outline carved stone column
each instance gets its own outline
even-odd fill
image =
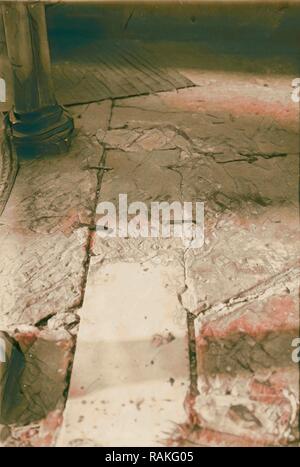
[[[40,155],[58,153],[66,151],[70,142],[70,137],[73,130],[73,122],[70,116],[60,107],[56,101],[53,88],[44,4],[40,3],[13,1],[3,3],[2,8],[8,55],[12,67],[14,96],[14,106],[12,110],[6,117],[6,128],[10,130],[14,146],[18,155],[29,157]]]

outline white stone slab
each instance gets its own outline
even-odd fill
[[[129,263],[121,262],[103,265],[97,258],[93,258],[86,291],[68,401],[64,415],[64,423],[58,442],[58,446],[153,446],[162,445],[174,429],[174,424],[185,421],[184,401],[188,386],[188,362],[186,332],[186,317],[176,297],[183,285],[183,269],[177,260],[167,265],[149,263]]]

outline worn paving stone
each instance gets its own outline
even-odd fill
[[[129,263],[125,261],[116,263],[103,262],[96,258],[92,258],[83,308],[69,395],[65,412],[63,428],[58,441],[58,446],[153,446],[162,445],[175,424],[185,420],[184,401],[188,387],[188,363],[186,329],[186,316],[177,299],[177,292],[181,289],[184,278],[182,265],[173,260],[170,266],[154,262]]]
[[[199,389],[200,393],[193,402],[190,421],[178,427],[170,438],[169,444],[173,446],[244,447],[256,447],[298,445],[299,441],[298,413],[299,403],[299,393],[298,389],[299,375],[292,367],[284,368],[256,370],[255,374],[247,373],[237,374],[234,378],[228,375],[219,375],[213,378],[208,378],[204,375],[199,378]]]
[[[214,309],[214,307],[242,294],[253,293],[252,288],[269,280],[274,276],[297,266],[299,245],[298,217],[295,208],[289,208],[273,207],[258,209],[257,215],[231,214],[222,216],[214,223],[206,228],[205,243],[201,250],[191,250],[186,254],[187,288],[182,300],[186,307],[195,314],[207,312]]]
[[[197,444],[212,446],[248,446],[285,445],[299,441],[299,367],[293,356],[295,349],[294,341],[299,335],[299,313],[298,284],[299,272],[293,271],[282,284],[269,285],[267,296],[262,295],[253,300],[245,298],[239,305],[220,316],[217,312],[206,315],[199,315],[196,321],[196,340],[198,360],[198,386],[199,394],[192,402],[190,409],[190,424],[183,425],[173,434],[173,442],[178,445],[184,442],[184,438],[191,439]]]
[[[213,375],[221,373],[228,373],[233,375],[244,371],[254,373],[257,369],[277,367],[284,367],[293,366],[292,355],[292,342],[298,336],[299,324],[298,276],[291,283],[282,285],[280,289],[272,295],[243,303],[235,310],[222,316],[216,314],[206,318],[199,316],[197,322],[198,326],[199,370],[200,374]]]
[[[117,207],[119,203],[119,194],[127,194],[128,204],[135,201],[144,202],[149,209],[149,219],[150,217],[151,201],[167,201],[182,200],[180,189],[180,174],[168,168],[177,163],[179,155],[177,149],[159,150],[149,153],[144,151],[142,154],[136,151],[130,152],[124,152],[120,149],[110,149],[105,139],[106,151],[106,166],[109,170],[104,174],[99,200],[112,202]],[[96,234],[92,241],[92,254],[114,262],[121,259],[130,262],[143,261],[160,256],[160,261],[171,262],[172,255],[180,261],[182,257],[182,240],[178,238],[104,238]],[[96,214],[96,223],[101,215]]]
[[[155,95],[138,97],[116,101],[111,124],[112,130],[148,128],[154,129],[180,131],[184,139],[191,139],[191,151],[197,154],[206,154],[214,157],[222,162],[235,159],[241,159],[262,158],[282,153],[297,154],[298,143],[297,139],[298,129],[298,108],[291,98],[291,88],[292,75],[289,81],[279,82],[271,81],[269,88],[247,81],[247,76],[240,78],[237,75],[228,80],[225,72],[223,76],[219,76],[208,86],[204,76],[204,85],[182,90]]]
[[[185,255],[186,275],[186,289],[182,298],[185,307],[194,314],[207,310],[295,265],[299,246],[298,213],[298,110],[290,96],[291,91],[288,78],[283,80],[272,78],[246,80],[247,76],[220,76],[208,82],[209,76],[204,73],[200,75],[203,83],[198,87],[171,92],[116,101],[113,111],[110,131],[99,130],[97,137],[108,147],[106,163],[110,170],[104,176],[100,200],[117,202],[118,193],[128,193],[128,201],[143,201],[149,205],[151,201],[203,201],[205,205],[205,242],[203,248],[187,250]],[[110,251],[105,240],[95,237],[94,254],[117,256],[120,243],[114,240]],[[145,251],[150,243],[142,240],[138,246]],[[170,242],[170,247],[180,248],[179,242]],[[160,242],[160,249],[169,242]]]
[[[28,424],[24,426],[13,425],[11,426],[3,426],[0,436],[2,443],[1,447],[55,447],[56,435],[62,423],[62,410],[57,409],[50,412],[43,419]]]
[[[117,101],[112,115],[111,130],[103,136],[108,145],[128,152],[135,151],[139,153],[141,158],[145,151],[152,153],[158,150],[178,150],[181,156],[176,160],[177,170],[182,173],[183,181],[184,198],[202,198],[215,210],[236,210],[240,204],[244,205],[248,201],[264,206],[273,202],[284,202],[297,203],[297,186],[296,179],[298,171],[297,159],[298,151],[298,107],[291,100],[291,89],[287,83],[267,88],[268,98],[255,92],[257,86],[253,85],[249,95],[245,92],[246,84],[242,79],[236,78],[233,84],[218,78],[212,85],[209,94],[206,86],[187,89],[151,96],[145,96]],[[279,180],[275,188],[274,179]],[[135,136],[131,142],[132,131]]]
[[[187,440],[197,445],[212,446],[281,446],[299,442],[299,428],[298,424],[299,412],[299,392],[298,388],[299,374],[292,367],[255,370],[255,373],[240,373],[232,377],[228,375],[219,375],[213,378],[201,377],[199,381],[200,395],[194,400],[192,423],[186,423],[174,432],[172,439],[174,445],[184,445]]]
[[[179,155],[177,150],[158,150],[151,153],[147,152],[123,152],[119,150],[107,150],[106,165],[110,170],[105,174],[100,195],[100,201],[111,201],[117,203],[120,192],[128,195],[128,202],[137,201],[144,201],[147,205],[152,201],[165,201],[180,200],[181,196],[180,189],[180,174],[170,170],[170,166],[176,165]]]
[[[0,310],[0,327],[4,329],[15,324],[36,324],[47,316],[72,309],[80,304],[82,297],[82,286],[85,276],[85,264],[87,257],[87,246],[89,235],[88,227],[93,221],[99,172],[103,155],[103,148],[92,134],[90,121],[100,115],[102,119],[97,121],[106,129],[110,113],[110,101],[80,109],[84,115],[81,119],[75,114],[75,122],[78,134],[74,139],[69,153],[52,157],[21,161],[19,173],[9,201],[0,221],[1,256],[0,277],[1,287]]]

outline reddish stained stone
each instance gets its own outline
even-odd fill
[[[187,414],[189,422],[192,425],[201,425],[200,415],[197,412],[195,408],[195,404],[197,396],[191,394],[189,390],[184,401],[184,408]]]
[[[281,123],[293,122],[297,121],[298,115],[298,109],[289,103],[285,106],[280,102],[271,102],[244,96],[240,96],[229,99],[225,99],[221,102],[219,102],[219,109],[223,108],[235,116],[248,115],[252,116],[255,115],[262,117],[268,117]]]
[[[21,433],[20,438],[21,443],[26,445],[31,444],[31,440],[36,436],[38,432],[38,428],[34,428],[30,427],[25,431]]]
[[[23,347],[27,348],[33,345],[36,340],[37,340],[39,333],[38,329],[37,328],[36,330],[34,330],[26,332],[18,332],[14,334],[14,339],[18,342],[21,347]]]
[[[263,447],[271,444],[271,439],[256,439],[245,436],[241,437],[230,434],[204,428],[198,432],[195,441],[200,445],[208,446],[229,447]]]
[[[77,387],[73,384],[72,383],[68,396],[70,398],[74,398],[81,397],[86,394],[86,392],[84,388]]]
[[[269,404],[281,404],[286,400],[282,394],[282,389],[271,385],[270,381],[264,382],[260,382],[255,379],[250,383],[250,399],[264,403]]]
[[[89,238],[90,244],[90,251],[95,251],[97,236],[96,238],[96,234],[95,232],[91,232],[90,239]],[[85,245],[85,249],[86,251],[86,247]]]
[[[238,436],[231,434],[214,430],[208,428],[194,427],[189,424],[185,424],[178,426],[176,434],[166,442],[166,446],[185,446],[190,444],[205,447],[265,447],[274,445],[274,438],[267,436],[259,439],[245,436]],[[276,445],[278,445],[277,441]]]
[[[249,395],[250,399],[260,402],[268,404],[278,404],[289,403],[286,398],[284,394],[285,389],[293,388],[297,390],[298,382],[298,372],[286,372],[282,369],[279,371],[275,372],[269,377],[267,381],[258,381],[255,377],[250,381],[249,388]]]
[[[269,118],[272,122],[276,121],[281,124],[292,126],[295,131],[297,131],[298,113],[298,106],[294,105],[292,101],[287,99],[286,105],[282,102],[272,102],[256,97],[236,95],[230,98],[225,98],[223,93],[210,93],[209,99],[198,90],[196,95],[192,95],[193,91],[189,91],[193,98],[187,102],[186,94],[170,94],[165,96],[161,96],[162,100],[176,109],[189,110],[190,112],[205,113],[223,115],[229,114],[234,117],[249,117],[253,119],[260,119],[263,117]]]
[[[48,430],[52,431],[58,428],[62,424],[63,418],[62,412],[59,410],[54,410],[48,414],[46,418],[42,421],[41,428],[42,429],[47,431]]]
[[[73,209],[69,211],[69,212],[62,220],[58,226],[58,230],[68,237],[72,234],[76,227],[77,228],[80,224],[80,218],[77,209]]]
[[[201,339],[197,340],[199,345],[203,345],[205,341],[203,341],[206,337],[223,338],[235,333],[244,333],[254,337],[262,336],[269,332],[281,332],[293,330],[298,328],[299,322],[296,304],[293,298],[289,296],[278,296],[270,298],[264,306],[262,310],[255,313],[253,309],[253,305],[244,311],[238,313],[238,318],[236,312],[232,318],[227,316],[211,322],[203,326],[201,333]]]
[[[40,422],[40,427],[38,432],[34,434],[30,440],[30,444],[34,447],[49,447],[53,446],[56,436],[57,431],[62,424],[63,420],[63,416],[61,410],[54,410],[47,415],[47,417]]]
[[[51,447],[54,441],[53,436],[51,433],[49,433],[42,438],[35,438],[31,440],[31,443],[32,447]]]

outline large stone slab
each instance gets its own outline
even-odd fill
[[[274,76],[255,77],[244,74],[216,74],[213,79],[210,72],[198,72],[199,86],[174,92],[115,101],[110,129],[105,132],[99,130],[96,137],[107,146],[106,166],[110,169],[104,176],[100,200],[117,202],[119,193],[127,193],[129,201],[142,201],[149,205],[151,201],[203,201],[205,205],[205,243],[201,249],[188,250],[185,255],[186,277],[186,289],[182,297],[184,306],[196,315],[230,299],[293,267],[297,261],[299,244],[298,225],[298,109],[291,99],[291,81],[287,76],[280,79]],[[110,241],[111,250],[107,241],[96,237],[93,246],[94,254],[109,257],[117,256],[122,244],[130,246],[130,242]],[[181,248],[177,241],[155,243],[159,249],[168,244],[170,248]],[[138,251],[144,251],[149,241],[141,240]],[[128,246],[127,254],[132,255]]]
[[[188,364],[186,315],[176,297],[184,281],[182,265],[173,260],[169,266],[156,262],[129,263],[124,260],[110,264],[93,257],[85,296],[68,400],[64,415],[64,425],[57,445],[64,446],[155,446],[164,444],[174,425],[185,420],[184,402],[188,387]]]
[[[101,171],[101,162],[103,155],[103,147],[99,144],[89,123],[93,119],[99,120],[97,128],[107,129],[110,113],[110,103],[103,103],[74,109],[75,123],[78,129],[69,154],[20,161],[20,169],[8,203],[0,221],[1,264],[0,269],[1,292],[0,305],[0,328],[4,329],[15,324],[36,324],[41,320],[57,313],[66,311],[80,305],[82,298],[82,285],[85,279],[85,269],[90,226],[93,222],[98,182],[98,176]]]
[[[257,297],[251,300],[245,297],[244,301],[228,307],[227,313],[221,315],[216,312],[206,316],[200,316],[196,321],[196,336],[198,360],[198,382],[199,394],[193,405],[194,425],[185,424],[184,429],[187,438],[191,437],[195,443],[212,446],[240,446],[271,445],[280,446],[299,442],[299,367],[296,356],[299,358],[299,346],[297,351],[299,328],[299,312],[298,285],[299,271],[291,271],[281,282],[279,278],[265,290],[258,291]],[[198,429],[193,429],[196,424]]]

